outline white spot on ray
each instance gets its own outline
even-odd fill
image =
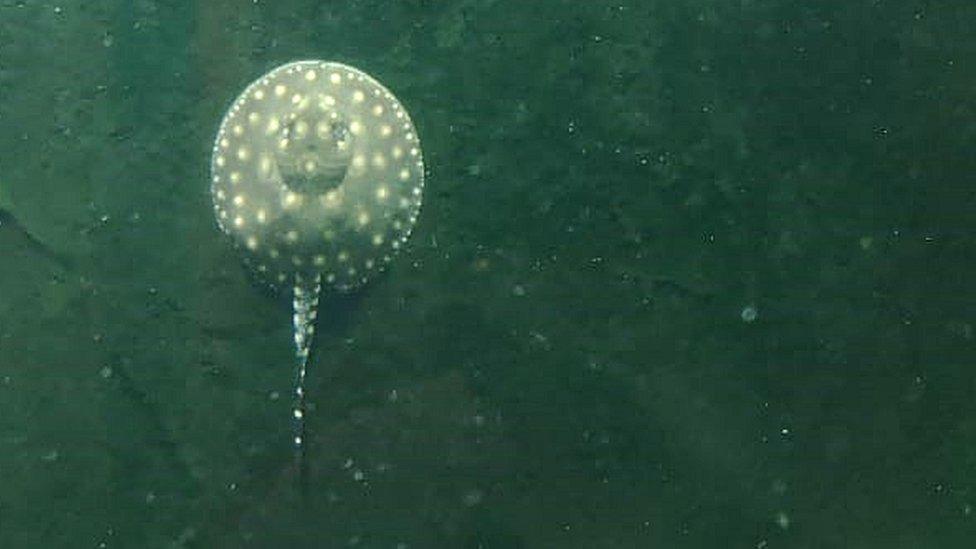
[[[269,121],[266,130],[266,134],[270,135],[274,135],[279,131],[280,127],[280,122],[277,117],[272,117]]]
[[[291,208],[296,207],[300,204],[301,200],[301,196],[297,193],[289,191],[283,196],[282,203],[283,207],[287,208]]]

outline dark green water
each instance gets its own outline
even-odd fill
[[[966,548],[976,539],[976,239],[976,4],[959,1],[452,0],[113,2],[0,0],[0,547],[755,548]],[[412,113],[429,170],[423,208],[410,244],[389,272],[357,295],[324,301],[309,373],[308,475],[299,479],[290,457],[289,400],[292,360],[289,304],[256,288],[214,223],[209,194],[209,149],[224,109],[246,84],[273,66],[303,57],[336,60],[359,67],[389,86]]]

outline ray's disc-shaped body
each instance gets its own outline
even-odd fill
[[[219,226],[242,252],[246,263],[259,278],[277,288],[293,288],[294,332],[298,367],[294,415],[296,420],[295,445],[300,448],[303,442],[304,380],[320,289],[348,291],[363,285],[387,264],[410,234],[421,206],[424,172],[419,140],[411,119],[396,97],[369,75],[341,63],[312,60],[283,64],[253,82],[237,97],[221,122],[212,154],[212,199]]]
[[[219,226],[245,251],[245,256],[261,278],[276,285],[289,285],[293,273],[321,274],[326,286],[346,291],[362,284],[386,262],[409,235],[421,203],[423,184],[423,165],[418,137],[408,114],[396,98],[373,78],[354,68],[334,62],[302,61],[282,65],[250,84],[234,102],[221,123],[213,151],[212,196]]]

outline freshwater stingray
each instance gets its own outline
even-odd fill
[[[293,414],[293,445],[300,460],[305,448],[305,380],[321,289],[348,292],[359,288],[384,268],[409,237],[423,200],[424,168],[418,135],[406,110],[390,91],[361,70],[336,62],[305,60],[280,65],[248,85],[232,104],[221,122],[213,147],[211,192],[217,223],[243,255],[244,262],[258,278],[278,290],[291,291],[296,365]]]

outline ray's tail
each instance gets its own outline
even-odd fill
[[[294,388],[293,427],[293,444],[296,460],[302,468],[305,448],[305,383],[307,366],[314,333],[314,327],[321,290],[321,275],[296,274],[293,292],[293,326],[297,368]]]

